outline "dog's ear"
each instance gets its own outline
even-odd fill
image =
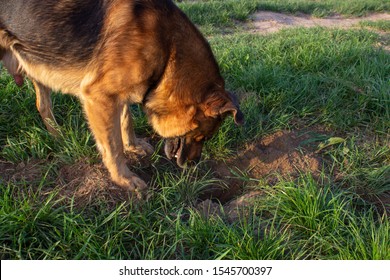
[[[220,107],[219,114],[221,115],[232,114],[235,122],[238,125],[243,125],[244,121],[244,116],[242,112],[240,110],[238,106],[231,102],[227,102],[221,109]]]
[[[238,98],[233,93],[229,92],[227,92],[230,100],[220,109],[220,114],[223,115],[221,114],[231,113],[233,116],[234,120],[237,125],[243,125],[244,123],[244,116],[239,107],[239,105]]]
[[[218,116],[225,116],[229,114],[232,114],[236,124],[241,125],[244,123],[244,116],[239,108],[238,101],[235,95],[227,91],[227,95],[216,94],[212,95],[206,102],[206,107],[204,111],[205,115],[211,117],[215,118]]]

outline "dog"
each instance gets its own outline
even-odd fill
[[[17,83],[26,76],[33,82],[37,98],[37,108],[51,134],[56,134],[55,123],[50,96],[51,89],[74,95],[79,98],[103,161],[110,174],[112,181],[119,186],[130,190],[140,196],[147,190],[147,184],[129,169],[126,164],[125,152],[145,154],[154,152],[151,144],[135,137],[129,104],[141,104],[150,124],[159,135],[166,139],[164,151],[169,159],[176,158],[177,164],[182,167],[200,159],[204,142],[212,137],[227,116],[232,115],[236,124],[242,124],[244,118],[234,95],[227,91],[217,63],[208,43],[183,12],[171,0],[29,0],[0,0],[0,58]]]

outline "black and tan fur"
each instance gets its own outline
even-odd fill
[[[135,137],[128,104],[141,103],[152,126],[158,134],[167,139],[165,151],[169,158],[176,157],[180,167],[187,161],[194,161],[200,159],[203,143],[216,131],[226,115],[232,114],[236,122],[241,124],[243,117],[232,95],[227,92],[216,62],[209,45],[197,29],[179,9],[169,0],[21,0],[0,0],[0,56],[5,66],[15,78],[25,75],[33,81],[37,96],[37,106],[48,129],[55,135],[54,120],[50,98],[50,89],[79,96],[105,165],[115,183],[138,193],[146,189],[146,184],[127,168],[124,152],[151,152],[152,148],[149,144]]]

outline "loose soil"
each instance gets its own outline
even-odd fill
[[[241,192],[243,184],[247,184],[248,179],[252,180],[253,184],[257,184],[262,183],[271,185],[276,183],[280,177],[292,177],[296,176],[300,173],[310,173],[314,176],[320,172],[322,167],[322,160],[316,153],[315,145],[309,144],[313,134],[318,134],[318,132],[308,131],[291,131],[283,130],[264,137],[257,142],[250,144],[243,150],[238,152],[237,156],[229,160],[210,163],[217,177],[226,181],[227,189],[214,190],[211,196],[217,198],[222,202],[226,202],[230,200]]]
[[[230,221],[235,221],[241,216],[246,214],[246,210],[256,201],[256,197],[263,195],[262,191],[249,188],[252,186],[276,184],[280,178],[286,177],[291,178],[297,177],[301,173],[311,173],[314,177],[321,172],[323,164],[321,157],[316,153],[317,147],[312,140],[314,135],[323,134],[323,131],[316,131],[294,130],[292,131],[282,130],[266,136],[254,143],[249,144],[246,148],[241,151],[234,157],[225,161],[211,162],[210,164],[217,178],[225,181],[227,187],[214,189],[203,196],[204,200],[198,205],[197,209],[207,217],[222,214]],[[220,201],[224,205],[221,210]]]

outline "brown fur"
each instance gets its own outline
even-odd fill
[[[204,140],[211,137],[225,116],[230,113],[234,115],[236,122],[242,122],[242,115],[232,96],[224,90],[224,83],[209,46],[197,29],[193,26],[182,12],[169,1],[153,0],[138,1],[134,0],[112,0],[106,2],[104,22],[99,39],[93,51],[92,58],[86,61],[58,65],[28,59],[28,51],[30,47],[16,37],[11,36],[12,30],[7,30],[0,21],[0,58],[9,53],[16,62],[19,73],[24,73],[33,80],[37,96],[37,107],[49,131],[55,134],[55,123],[49,93],[49,88],[78,96],[82,103],[89,123],[105,165],[109,171],[114,182],[118,185],[139,193],[146,189],[146,184],[127,168],[124,152],[149,153],[153,151],[149,144],[135,137],[131,116],[128,110],[128,103],[142,103],[151,125],[164,138],[181,137],[182,141],[178,162],[180,166],[187,160],[199,159]]]

